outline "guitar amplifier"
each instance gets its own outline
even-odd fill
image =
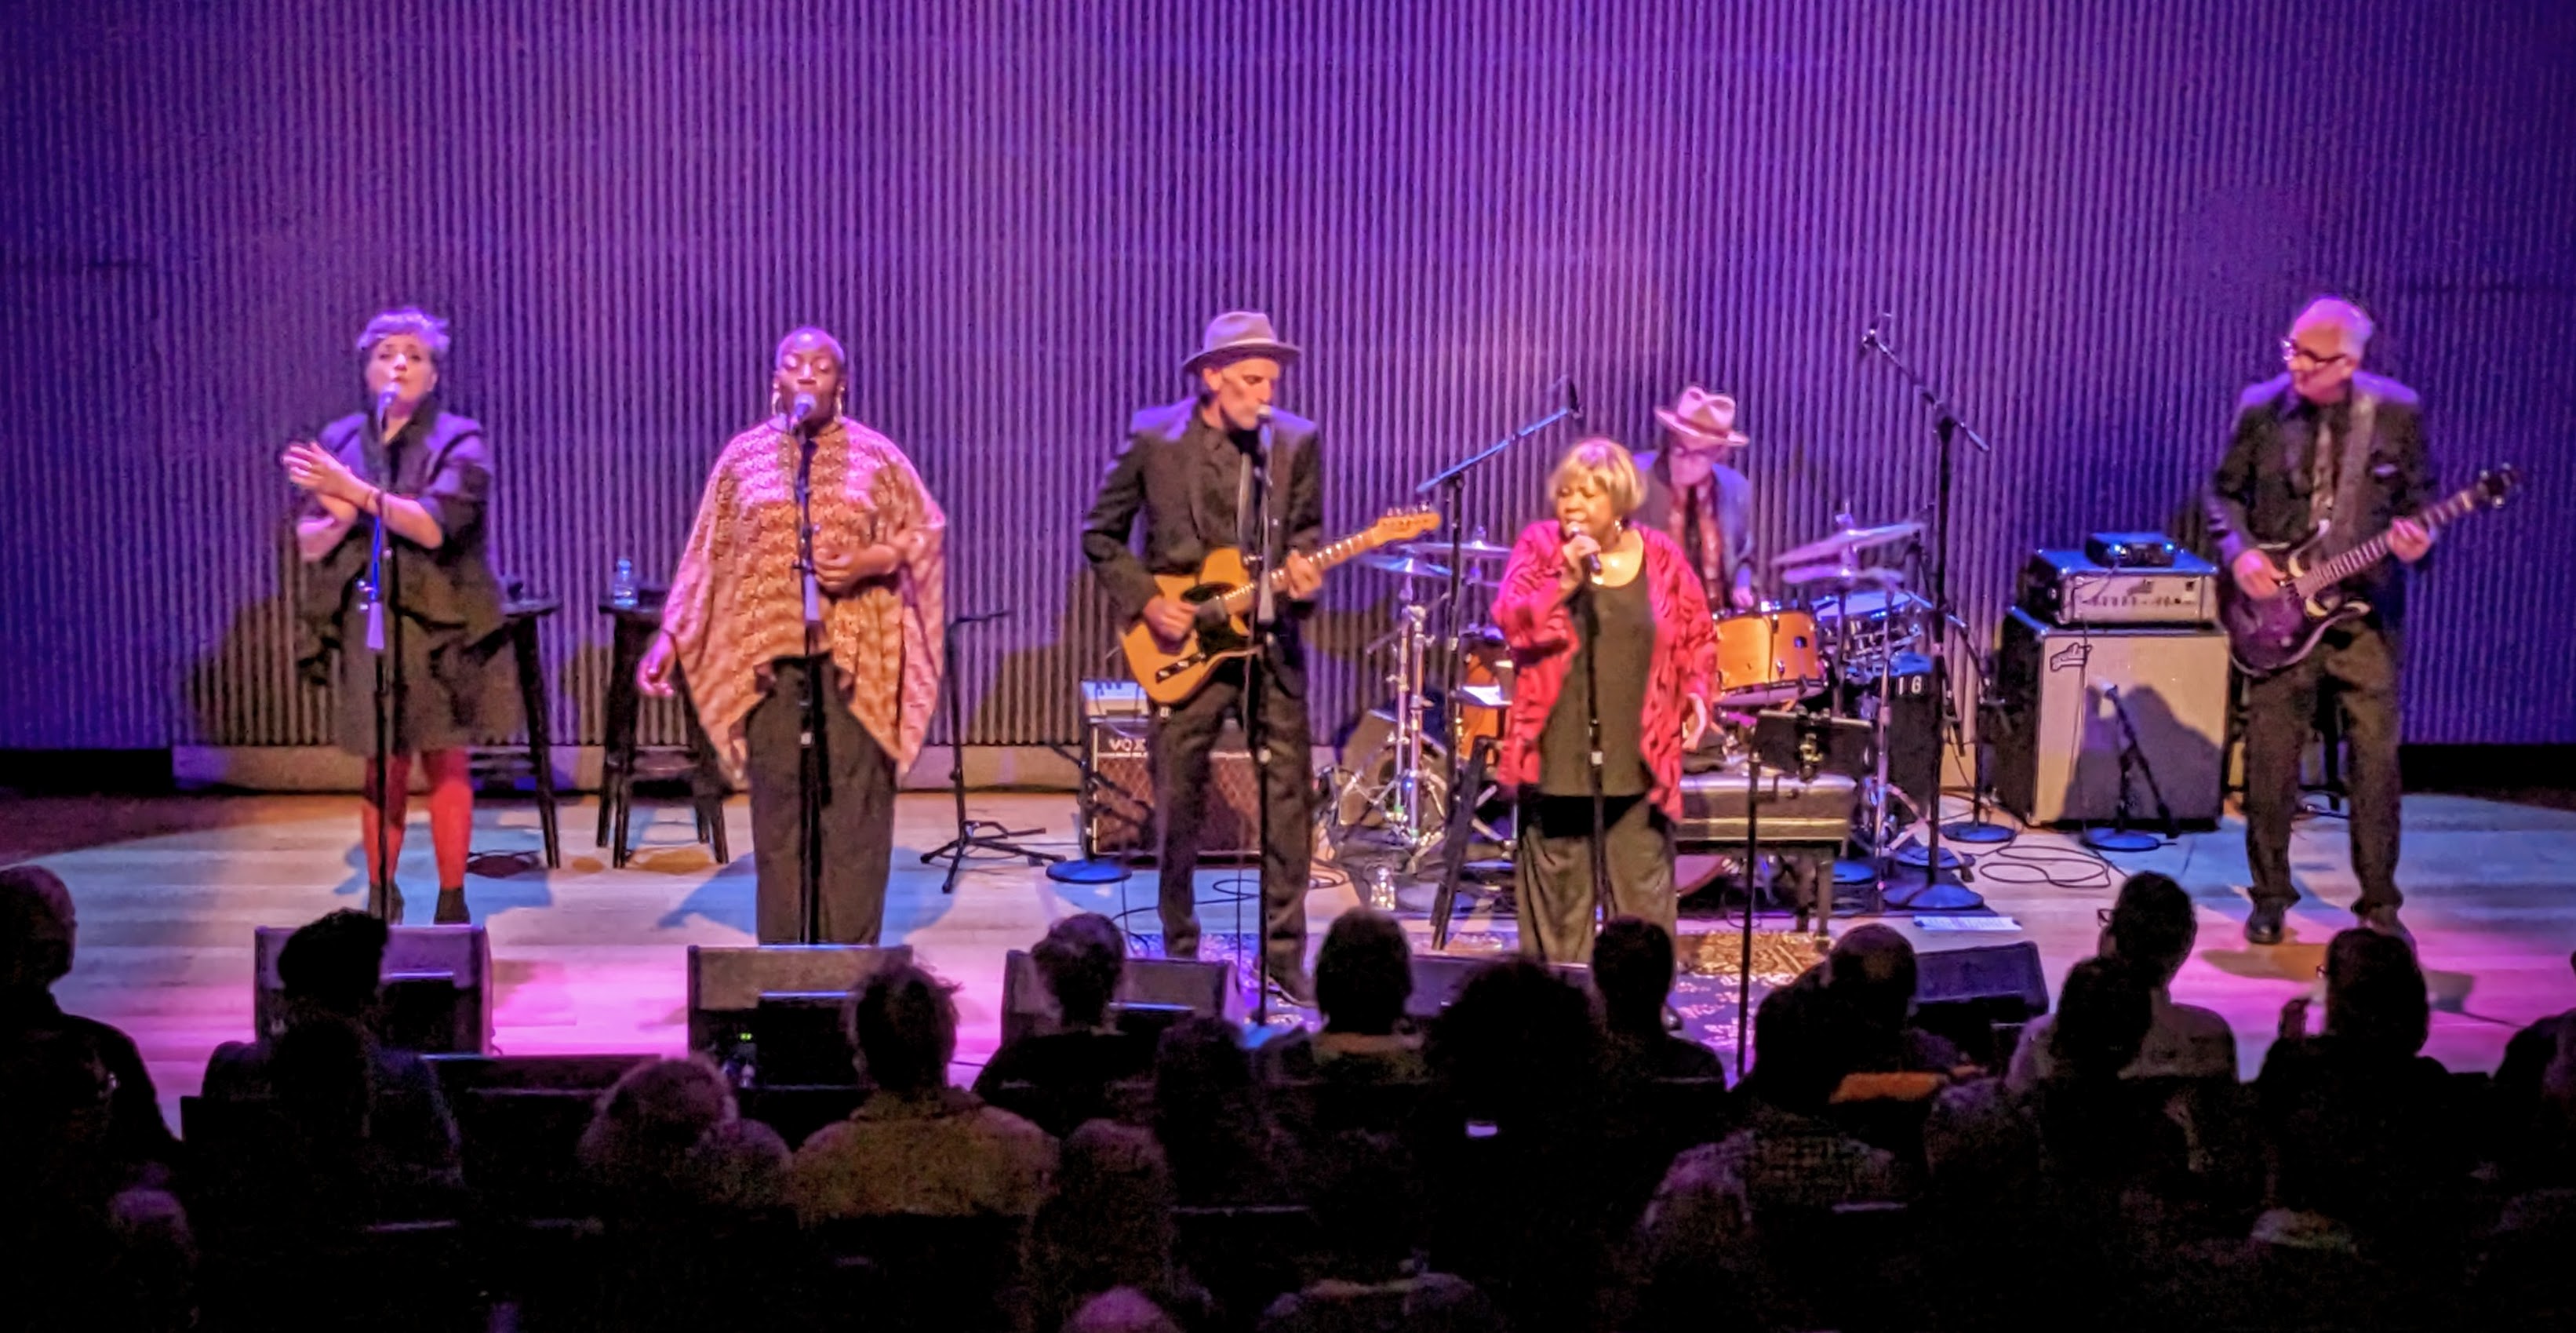
[[[2022,573],[2017,606],[2043,622],[2060,625],[2202,625],[2216,618],[2216,568],[2188,552],[2174,552],[2170,568],[2109,568],[2095,562],[2084,550],[2042,549],[2035,552]]]
[[[1083,756],[1093,776],[1082,803],[1082,829],[1091,857],[1126,856],[1150,860],[1158,850],[1150,717],[1096,716],[1086,721]],[[1215,859],[1241,859],[1256,856],[1258,777],[1241,731],[1230,724],[1220,735],[1210,757],[1211,790],[1201,834],[1201,857]]]
[[[2006,616],[1995,661],[1996,682],[1979,728],[1993,747],[1993,779],[1999,802],[2031,824],[2082,823],[2113,819],[2119,805],[2124,732],[2118,707],[2124,707],[2146,767],[2130,777],[2129,806],[2132,825],[2152,825],[2158,789],[2178,821],[2207,825],[2220,816],[2222,761],[2228,706],[2229,640],[2217,629],[2132,627],[2094,630],[2046,625],[2022,608]]]

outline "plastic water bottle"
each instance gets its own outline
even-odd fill
[[[634,563],[630,557],[620,556],[615,560],[612,577],[610,599],[612,605],[620,609],[631,609],[638,605],[638,597]]]

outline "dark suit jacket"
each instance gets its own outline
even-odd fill
[[[2206,498],[2207,514],[2223,567],[2252,544],[2299,541],[2311,532],[2314,423],[2284,374],[2248,388],[2240,397],[2230,444]],[[2345,549],[2387,529],[2395,518],[2413,513],[2435,500],[2435,478],[2424,445],[2419,400],[2412,390],[2392,379],[2356,373],[2352,388],[2377,398],[2360,511],[2340,515],[2334,549]],[[2347,583],[2351,592],[2370,601],[2379,618],[2392,628],[2402,619],[2403,567],[2391,560]]]
[[[1212,549],[1233,545],[1232,513],[1199,513],[1203,479],[1198,457],[1183,445],[1200,401],[1195,397],[1138,411],[1084,523],[1083,551],[1122,621],[1132,621],[1159,590],[1152,575],[1194,573]],[[1284,411],[1274,411],[1272,429],[1273,510],[1287,550],[1312,554],[1323,542],[1322,486],[1318,428],[1313,422]],[[1281,624],[1271,659],[1276,681],[1290,696],[1304,696],[1304,662],[1296,624],[1311,605],[1283,599]],[[1141,560],[1130,544],[1139,512],[1145,520]]]

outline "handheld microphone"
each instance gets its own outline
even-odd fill
[[[788,412],[788,430],[791,434],[800,432],[806,419],[812,414],[816,405],[815,396],[809,393],[799,393],[794,397]]]
[[[1588,578],[1598,581],[1602,572],[1602,563],[1597,549],[1583,557],[1584,571]],[[1588,535],[1586,529],[1580,524],[1569,525],[1561,523],[1561,540],[1570,541],[1577,535]]]

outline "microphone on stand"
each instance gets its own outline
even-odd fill
[[[816,402],[814,395],[807,393],[798,393],[793,400],[787,413],[787,431],[792,434],[801,433],[806,419],[815,410]]]
[[[389,414],[390,409],[399,397],[399,383],[389,383],[376,395],[375,408],[375,423],[380,433]]]
[[[1881,337],[1881,330],[1884,324],[1892,318],[1892,312],[1883,312],[1874,316],[1859,345],[1859,360],[1865,361],[1871,351],[1883,348],[1884,344]]]
[[[1578,386],[1573,377],[1569,376],[1563,380],[1564,394],[1564,409],[1568,416],[1581,422],[1584,418]]]

